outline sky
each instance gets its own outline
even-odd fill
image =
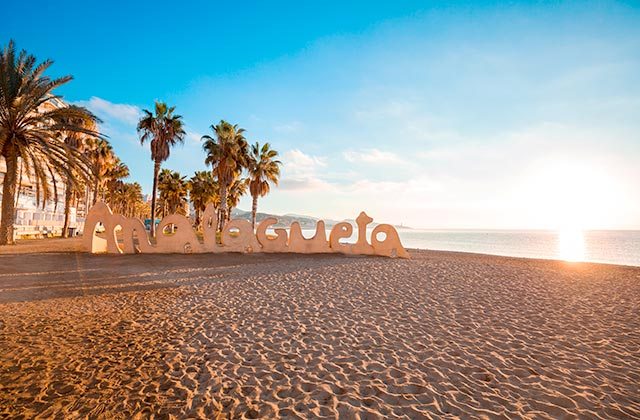
[[[74,75],[74,80],[58,90],[66,101],[86,106],[103,120],[101,128],[131,172],[131,178],[150,193],[153,167],[148,144],[141,146],[135,128],[142,109],[151,109],[157,99],[174,106],[186,123],[187,137],[162,166],[190,177],[194,171],[206,169],[200,136],[211,133],[210,126],[224,119],[245,128],[249,142],[268,142],[279,152],[284,165],[280,185],[259,202],[259,210],[279,214],[302,214],[333,219],[355,218],[362,209],[377,221],[422,228],[497,229],[640,229],[640,4],[631,2],[340,2],[129,2],[13,2],[2,7],[8,18],[0,28],[0,45],[11,39],[39,59],[54,59],[49,76]],[[249,211],[251,199],[245,198],[238,207]]]

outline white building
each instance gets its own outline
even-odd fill
[[[15,224],[14,229],[16,239],[27,237],[54,236],[60,236],[64,222],[64,208],[65,184],[59,179],[57,183],[57,205],[53,197],[43,205],[42,200],[37,203],[35,186],[31,182],[23,172],[21,185],[17,199]],[[80,210],[75,207],[70,207],[70,227],[73,232],[81,230],[84,219],[84,205],[80,203]],[[0,156],[0,184],[2,184],[6,170],[4,159]],[[0,187],[0,204],[4,198]],[[53,194],[52,185],[50,188]]]

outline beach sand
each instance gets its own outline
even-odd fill
[[[411,251],[412,260],[330,255],[90,255],[79,252],[29,254],[59,248],[73,252],[79,245],[76,240],[30,242],[0,251],[0,417],[79,417],[130,418],[134,417],[265,418],[440,418],[444,416],[509,417],[569,417],[620,418],[640,416],[640,268],[523,259],[434,251]]]

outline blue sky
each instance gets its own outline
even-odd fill
[[[442,3],[412,2],[328,2],[300,7],[300,2],[244,2],[242,8],[210,2],[132,4],[113,2],[103,4],[14,2],[3,9],[12,17],[0,30],[2,45],[10,38],[41,59],[54,59],[51,75],[73,74],[76,79],[60,90],[66,100],[86,105],[104,120],[103,127],[121,158],[131,167],[132,177],[150,191],[152,166],[147,146],[140,147],[134,125],[142,108],[151,108],[156,98],[177,106],[189,129],[185,144],[175,149],[165,166],[187,175],[204,168],[200,136],[209,132],[209,126],[222,118],[245,127],[250,141],[269,141],[281,154],[285,164],[281,186],[260,202],[260,209],[276,213],[299,213],[339,219],[354,217],[364,208],[377,220],[433,228],[640,228],[640,8],[632,3],[606,2],[538,2],[532,3],[466,2]],[[239,207],[250,208],[248,199]]]

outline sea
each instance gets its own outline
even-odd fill
[[[636,230],[539,231],[523,230],[430,230],[398,229],[399,234],[404,247],[411,248],[469,252],[506,256],[592,262],[640,266],[640,231]]]
[[[577,230],[557,231],[531,230],[431,230],[398,228],[398,232],[404,248],[456,251],[518,257],[590,262],[640,266],[640,230],[591,230],[581,231]],[[312,236],[313,232],[305,229],[302,234],[306,237]],[[353,236],[344,242],[353,242],[355,238],[355,231]],[[369,228],[368,233],[369,238],[371,233]]]

